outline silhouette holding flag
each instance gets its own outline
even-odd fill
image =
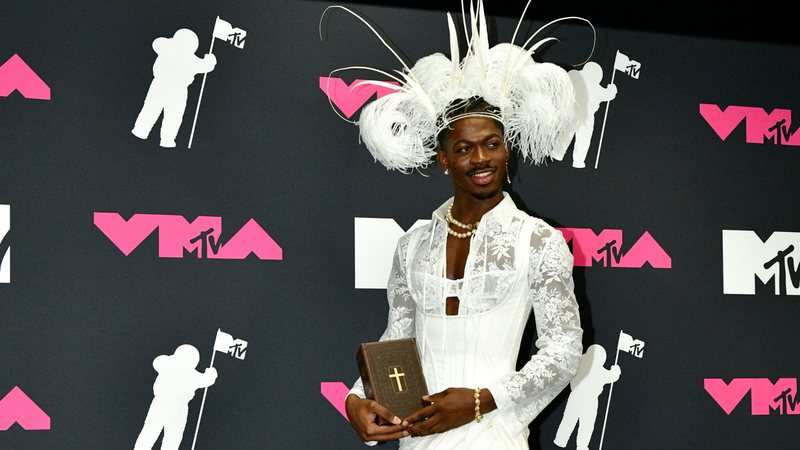
[[[182,440],[188,414],[188,403],[194,398],[195,390],[202,387],[206,388],[215,383],[217,376],[216,368],[208,368],[202,373],[195,370],[199,360],[199,353],[195,347],[186,343],[178,347],[172,355],[159,355],[153,362],[153,367],[158,374],[153,386],[154,397],[149,408],[143,427],[135,443],[134,450],[151,450],[163,429],[161,450],[177,450]]]
[[[154,40],[152,45],[153,49],[158,55],[152,69],[153,78],[144,102],[133,127],[132,134],[141,139],[147,139],[155,123],[163,111],[159,146],[167,148],[176,147],[175,139],[182,122],[188,96],[188,87],[194,80],[195,75],[201,73],[206,74],[214,69],[216,64],[216,57],[210,53],[199,59],[195,54],[198,47],[198,39],[195,33],[188,29],[178,29],[171,38],[161,37]]]
[[[619,366],[615,364],[608,369],[603,368],[607,356],[605,350],[599,343],[589,346],[581,359],[581,363],[576,375],[570,382],[571,392],[568,399],[563,416],[556,433],[554,444],[562,448],[566,447],[569,439],[576,426],[578,430],[576,440],[576,450],[587,450],[594,430],[598,409],[598,399],[602,392],[605,385],[617,381],[621,373]]]
[[[581,70],[575,69],[568,72],[570,80],[575,90],[577,107],[576,112],[577,125],[575,133],[572,157],[572,166],[576,168],[584,168],[594,129],[595,115],[602,102],[609,102],[615,98],[617,93],[617,88],[613,81],[604,87],[600,84],[603,77],[603,71],[601,66],[594,62],[587,62]]]

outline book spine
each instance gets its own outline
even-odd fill
[[[371,365],[367,355],[367,347],[362,343],[357,354],[357,362],[362,380],[362,384],[365,391],[366,398],[374,399],[374,393],[372,387],[372,383],[373,377]]]

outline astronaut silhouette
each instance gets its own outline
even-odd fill
[[[164,433],[160,450],[177,450],[182,440],[188,414],[188,404],[195,395],[195,390],[213,385],[217,377],[216,368],[207,368],[203,374],[195,370],[199,360],[199,353],[196,348],[189,344],[185,344],[178,347],[172,355],[161,355],[155,358],[152,366],[159,373],[153,385],[154,396],[149,409],[143,427],[135,443],[134,450],[151,450],[163,428]]]
[[[608,370],[603,367],[606,359],[606,352],[603,347],[597,344],[592,344],[582,356],[580,366],[576,375],[570,383],[571,390],[562,419],[557,431],[553,444],[565,448],[574,428],[578,426],[576,445],[577,450],[587,450],[595,424],[598,407],[598,398],[606,384],[618,381],[621,371],[618,365],[612,365]]]
[[[198,39],[195,33],[188,29],[178,29],[171,38],[159,37],[153,41],[152,47],[158,55],[152,69],[154,77],[131,133],[142,139],[146,139],[163,110],[163,116],[160,134],[160,146],[167,148],[175,147],[175,140],[182,121],[187,102],[188,86],[193,82],[195,75],[212,71],[216,64],[216,57],[212,54],[207,54],[201,59],[194,54],[198,47]]]
[[[595,114],[598,110],[601,103],[613,100],[617,93],[617,87],[613,84],[608,84],[605,88],[600,85],[603,75],[602,67],[594,62],[587,62],[582,69],[569,70],[568,74],[575,90],[577,106],[576,111],[577,126],[574,141],[572,157],[572,166],[576,168],[584,168],[586,158],[593,134],[595,119]]]

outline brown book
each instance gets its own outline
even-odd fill
[[[356,358],[367,398],[372,399],[387,408],[398,417],[404,418],[425,405],[421,397],[428,394],[427,386],[422,369],[414,337],[403,339],[363,343],[359,347]]]

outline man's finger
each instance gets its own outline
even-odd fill
[[[437,417],[433,415],[433,417],[426,419],[420,421],[413,424],[408,430],[414,435],[424,436],[434,433],[433,428],[437,425],[439,421]]]
[[[395,425],[401,425],[403,420],[392,413],[392,412],[383,406],[378,403],[373,401],[370,410],[375,414],[386,422],[391,423]]]
[[[368,440],[385,441],[399,439],[408,435],[409,434],[405,427],[401,425],[381,425],[373,424],[367,427],[366,433]]]
[[[406,421],[410,423],[415,423],[421,420],[434,414],[436,410],[434,405],[429,405],[418,410],[414,412],[406,418]]]

